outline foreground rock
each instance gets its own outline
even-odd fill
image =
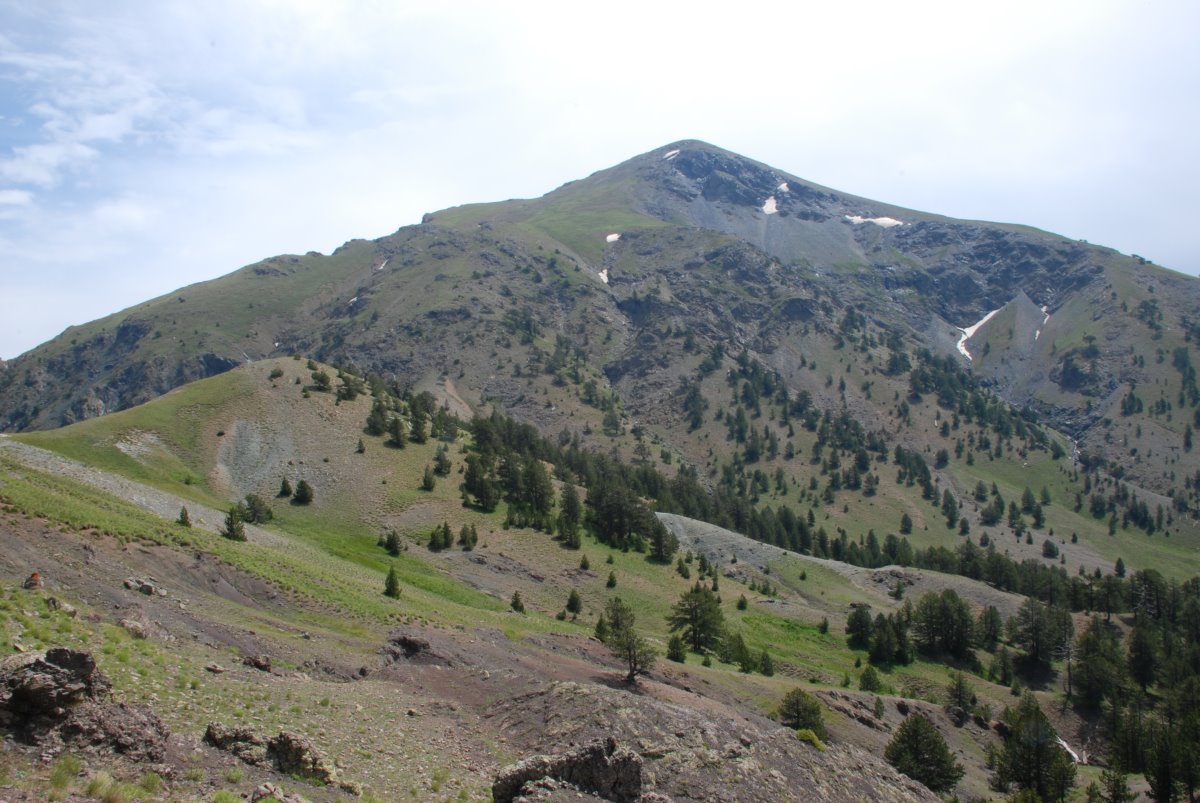
[[[203,740],[208,744],[231,753],[248,764],[272,768],[285,775],[304,778],[326,786],[335,786],[353,794],[361,794],[361,789],[356,783],[341,780],[331,762],[305,736],[283,731],[268,740],[249,728],[232,728],[216,723],[209,723]]]
[[[106,677],[97,670],[94,659],[89,653],[60,648],[53,648],[45,651],[13,656],[0,663],[0,726],[11,731],[21,740],[41,747],[46,755],[56,754],[69,745],[111,749],[136,761],[161,762],[164,757],[169,733],[160,719],[146,708],[109,701],[111,685]]]
[[[892,803],[937,802],[939,798],[922,785],[896,771],[882,759],[851,745],[831,742],[824,753],[797,739],[793,732],[761,717],[750,716],[698,698],[694,707],[656,698],[653,683],[637,694],[600,685],[557,682],[535,692],[498,701],[484,713],[511,745],[533,752],[551,752],[554,746],[614,739],[640,758],[640,792],[644,800],[656,792],[673,800],[740,801],[806,801],[810,803],[838,803],[862,800],[886,800]],[[524,762],[496,779],[498,784],[521,766]],[[557,757],[547,756],[545,765],[554,765]],[[599,795],[611,800],[638,799]],[[526,780],[542,770],[531,769]],[[511,785],[494,790],[504,794]]]
[[[522,790],[528,782],[549,779],[560,781],[603,798],[621,803],[640,800],[642,796],[642,758],[637,754],[618,746],[614,739],[610,738],[562,754],[533,756],[501,772],[493,783],[492,792],[494,803],[509,803],[522,795]]]

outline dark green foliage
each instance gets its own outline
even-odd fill
[[[583,608],[582,601],[578,592],[574,589],[572,589],[569,595],[565,608],[570,613],[575,614],[579,614]]]
[[[286,498],[291,497],[293,493],[293,489],[288,479],[284,477],[281,482],[280,489],[277,495],[280,498]]]
[[[434,527],[430,534],[430,538],[428,544],[428,548],[432,551],[436,552],[451,548],[453,545],[453,536],[448,522],[442,522],[444,524]]]
[[[949,682],[947,686],[947,698],[948,704],[969,712],[973,710],[976,700],[976,695],[963,672],[957,671],[951,673]]]
[[[328,374],[323,371],[313,371],[311,377],[313,382],[312,387],[315,390],[321,392],[329,392],[332,388],[332,381]]]
[[[847,620],[846,629],[848,645],[853,649],[869,649],[873,624],[870,611],[870,606],[863,604],[855,604]]]
[[[606,582],[606,587],[610,589],[615,588],[617,584],[617,579],[614,571],[610,571],[609,575]]]
[[[1072,678],[1073,691],[1077,693],[1080,705],[1097,710],[1105,699],[1113,701],[1124,696],[1126,677],[1124,656],[1115,628],[1094,615],[1076,642]]]
[[[177,519],[177,523],[184,527],[191,527],[191,522],[189,512],[185,506],[181,507],[179,515]]]
[[[580,570],[586,571],[590,569],[590,561],[585,553],[581,558],[579,566]]]
[[[458,539],[458,543],[462,548],[464,552],[473,550],[478,541],[478,535],[477,530],[474,524],[464,524],[460,528]]]
[[[1010,628],[1015,642],[1023,648],[1033,663],[1048,663],[1054,650],[1066,643],[1073,636],[1073,626],[1069,612],[1062,608],[1049,606],[1035,599],[1027,599],[1020,608]]]
[[[748,606],[748,601],[744,594],[740,595],[736,604],[737,610],[746,610]]]
[[[605,614],[602,613],[599,617],[595,626],[594,635],[597,640],[606,643],[610,633],[610,628]]]
[[[981,610],[976,628],[977,642],[985,649],[989,651],[993,650],[1001,638],[1003,630],[1003,622],[998,609],[992,604]]]
[[[655,663],[656,655],[650,644],[634,630],[635,616],[632,610],[618,597],[612,597],[606,607],[606,615],[609,631],[605,642],[613,654],[623,662],[627,671],[626,682],[633,683],[638,675],[647,673]]]
[[[385,581],[384,596],[395,599],[400,597],[400,589],[399,580],[394,566],[391,566]]]
[[[447,445],[443,444],[436,449],[433,468],[434,473],[438,476],[444,477],[449,475],[452,467]]]
[[[885,757],[896,769],[940,794],[948,792],[958,783],[965,771],[955,760],[944,739],[930,720],[921,714],[915,713],[905,719],[885,749]]]
[[[715,593],[698,582],[677,602],[668,618],[668,624],[671,632],[680,631],[694,653],[704,653],[716,646],[722,636],[724,628],[724,616],[720,609]]]
[[[510,606],[513,611],[523,614],[525,613],[525,607],[519,592],[515,590],[510,601]]]
[[[434,490],[436,483],[436,479],[433,471],[431,467],[427,465],[424,469],[422,477],[421,489],[428,492]]]
[[[472,453],[467,455],[463,481],[460,487],[462,491],[465,503],[472,503],[484,512],[493,512],[500,500],[500,495],[493,469],[493,461],[486,456]]]
[[[388,553],[394,557],[398,557],[403,549],[399,534],[393,530],[389,530],[384,537],[383,544]]]
[[[919,650],[930,655],[946,654],[960,660],[967,657],[974,645],[975,625],[969,605],[950,588],[940,593],[928,593],[921,598],[914,611],[913,622],[913,638]]]
[[[368,416],[364,430],[368,434],[374,436],[381,436],[387,432],[388,428],[388,411],[383,399],[376,397],[373,402],[371,411]]]
[[[225,518],[224,525],[221,531],[221,535],[231,540],[238,541],[246,541],[247,539],[242,518],[241,509],[241,505],[235,505],[230,507]]]
[[[314,491],[311,485],[307,481],[302,479],[297,485],[293,497],[293,503],[299,505],[306,505],[311,504],[314,500]]]
[[[389,436],[388,444],[399,449],[403,449],[407,445],[408,437],[403,419],[398,416],[394,416],[389,420],[388,427]]]
[[[1055,732],[1032,693],[1026,691],[1016,708],[1007,710],[1003,718],[1008,727],[1008,735],[998,756],[993,784],[998,791],[1007,792],[1012,786],[1034,792],[1044,801],[1061,801],[1074,784],[1075,766],[1066,751],[1057,744]]]
[[[873,666],[868,665],[859,676],[859,689],[868,692],[879,692],[883,690],[883,685],[878,673]]]
[[[583,510],[577,491],[573,484],[565,483],[560,494],[559,513],[557,524],[558,535],[566,547],[576,549],[580,547],[581,543],[579,528],[582,520]]]
[[[411,438],[412,442],[419,444],[425,443],[427,439],[427,433],[425,423],[425,413],[419,409],[414,408],[410,410],[411,420]]]
[[[763,649],[758,659],[758,669],[761,674],[765,676],[770,677],[775,674],[775,670],[773,660],[767,650]]]
[[[823,722],[822,707],[816,697],[799,688],[795,688],[787,693],[781,701],[777,710],[777,715],[780,722],[787,727],[794,729],[810,729],[822,740],[829,738]]]
[[[245,499],[241,512],[243,520],[249,523],[256,524],[262,524],[273,520],[273,512],[267,503],[261,497],[256,494],[248,494]]]
[[[685,664],[687,651],[683,639],[677,634],[673,634],[668,641],[667,652],[667,658],[672,661]]]

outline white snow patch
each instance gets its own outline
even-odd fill
[[[776,196],[770,196],[765,202],[762,207],[762,211],[767,215],[778,213]]]
[[[787,182],[782,182],[777,188],[778,191],[789,192],[790,190]]]
[[[350,304],[353,304],[357,302],[359,297],[356,296],[351,299],[346,303]]]
[[[609,282],[609,272],[607,267],[599,272],[598,276],[603,283],[608,284]]]
[[[611,233],[606,236],[606,242],[611,243],[619,240],[621,236],[620,233]]]
[[[990,312],[986,315],[978,322],[968,327],[958,329],[962,334],[957,344],[957,350],[969,360],[973,359],[966,347],[966,342],[992,317],[1001,310],[997,309]]]
[[[1082,756],[1072,749],[1065,740],[1056,735],[1056,743],[1060,746],[1069,754],[1073,762],[1077,764],[1088,764],[1086,751]]]
[[[905,225],[902,221],[888,217],[882,217],[870,218],[854,215],[844,215],[845,219],[855,225],[859,225],[865,223],[871,223],[884,228],[888,228]]]
[[[274,348],[278,348],[280,344],[278,341],[273,342],[273,346]]]
[[[671,150],[664,154],[663,158],[669,160],[675,158],[680,152],[679,148],[674,150]]]
[[[1040,333],[1051,317],[1048,311],[1048,307],[1044,305],[1040,308],[1044,316],[1041,326],[1035,334],[1035,341],[1040,338]]]
[[[382,271],[386,266],[387,265],[390,258],[383,260],[383,263],[376,268],[376,271]]]

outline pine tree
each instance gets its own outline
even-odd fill
[[[385,596],[395,599],[400,597],[400,592],[399,581],[394,564],[390,569],[385,581],[385,587],[384,592]]]
[[[623,661],[627,670],[626,683],[634,683],[638,675],[647,673],[655,663],[656,655],[650,644],[634,630],[635,614],[619,597],[612,597],[606,607],[606,615],[609,620],[609,632],[606,643],[613,654]]]
[[[231,507],[227,513],[221,533],[226,538],[236,541],[246,541],[247,539],[241,514],[241,508],[239,504]]]
[[[614,571],[610,571],[606,584],[606,587],[610,589],[615,588],[617,584],[617,579]]]
[[[868,665],[861,674],[859,680],[859,686],[860,690],[870,692],[878,692],[882,690],[882,683],[877,672],[873,666]]]
[[[586,554],[583,554],[581,558],[579,566],[580,570],[586,571],[590,569],[590,563]]]
[[[595,638],[601,642],[606,643],[610,634],[610,629],[605,615],[601,614],[598,618],[595,628],[594,633]]]
[[[434,474],[430,466],[427,465],[424,470],[421,485],[421,489],[425,491],[430,491],[434,490],[436,482]]]
[[[356,449],[356,453],[361,454],[365,453],[366,448],[363,440],[359,437]]]
[[[181,507],[177,522],[180,526],[191,528],[191,523],[190,516],[186,506]]]
[[[286,477],[282,479],[280,489],[277,496],[281,498],[286,498],[291,497],[293,493],[293,489],[288,479]]]
[[[384,539],[384,545],[389,554],[394,557],[398,557],[402,550],[400,538],[397,532],[393,530],[389,530]]]
[[[786,693],[777,710],[778,720],[784,725],[794,730],[805,729],[811,730],[822,740],[829,738],[823,722],[822,706],[816,697],[799,688],[796,688]]]
[[[682,638],[677,634],[673,634],[669,640],[667,650],[667,658],[672,661],[682,663],[686,663],[686,648]]]
[[[394,447],[400,449],[405,448],[408,440],[405,430],[405,425],[402,419],[398,416],[394,416],[389,420],[388,429],[390,436],[388,443]]]
[[[944,739],[930,720],[921,714],[915,713],[906,718],[885,749],[885,759],[901,772],[918,781],[937,793],[946,793],[955,786],[964,773],[963,767],[956,762]]]
[[[300,505],[308,505],[314,500],[314,493],[310,484],[305,480],[300,480],[295,490],[293,497],[293,503]]]
[[[724,628],[724,618],[715,594],[698,582],[677,602],[668,618],[669,627],[671,632],[679,631],[695,653],[703,653],[716,646],[722,635]]]
[[[514,591],[513,595],[510,601],[510,606],[513,611],[524,614],[525,612],[525,607],[521,598],[519,591]]]
[[[775,672],[773,660],[767,650],[763,648],[758,660],[758,668],[762,675],[769,677],[773,676]]]
[[[575,589],[572,589],[569,595],[566,605],[566,610],[570,613],[577,615],[582,611],[582,601],[578,593]]]
[[[1026,691],[1016,709],[1007,711],[1004,719],[1009,728],[1009,734],[997,759],[997,766],[993,781],[998,790],[1005,791],[1013,784],[1024,790],[1031,790],[1043,800],[1062,800],[1074,782],[1075,768],[1070,756],[1057,744],[1055,732],[1032,693]]]

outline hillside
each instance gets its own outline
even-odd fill
[[[297,730],[377,799],[485,798],[499,769],[531,753],[562,754],[594,739],[617,739],[611,762],[638,761],[642,788],[677,799],[790,799],[801,786],[818,799],[930,799],[928,791],[881,760],[885,745],[918,712],[928,717],[965,771],[954,791],[969,800],[1021,781],[995,759],[1035,712],[1067,746],[1155,778],[1177,771],[1185,791],[1200,661],[1200,510],[1200,400],[1192,359],[1200,283],[1133,257],[1021,226],[954,220],[846,195],[691,140],[659,149],[534,199],[446,209],[378,241],[351,241],[331,255],[279,256],[76,328],[0,368],[0,454],[5,634],[19,653],[66,643],[91,648],[122,699],[151,709],[172,733],[162,771],[187,799],[234,791],[251,770],[199,740],[208,721]],[[823,751],[770,718],[794,688],[811,691],[829,736]],[[726,625],[701,636],[670,618],[685,603],[714,606]],[[44,790],[45,770],[22,753],[8,771],[34,800]],[[1164,746],[1164,722],[1185,722],[1174,747]],[[46,590],[16,588],[34,570],[46,575]],[[251,763],[256,781],[296,774]],[[165,598],[138,592],[142,577],[169,590]],[[1081,788],[1100,771],[1068,763]],[[66,617],[47,598],[67,600],[83,618]],[[657,664],[639,678],[635,662],[652,652]],[[116,762],[112,771],[135,777],[144,767]]]

